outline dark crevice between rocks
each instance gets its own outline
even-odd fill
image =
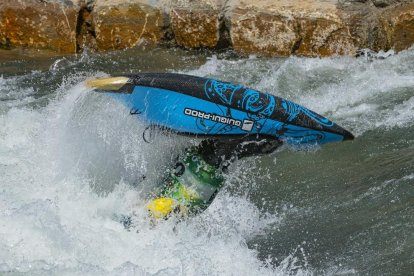
[[[96,39],[96,35],[95,28],[92,16],[94,5],[94,1],[82,0],[80,2],[80,8],[78,14],[76,28],[76,53],[83,52],[86,48],[93,51],[97,51]]]
[[[164,13],[163,20],[164,20],[162,30],[163,35],[160,42],[160,46],[167,47],[176,47],[177,45],[175,38],[175,35],[171,25],[171,18],[170,14],[166,13]]]
[[[219,36],[218,41],[215,48],[217,50],[227,50],[231,48],[232,48],[232,44],[230,34],[230,22],[228,18],[224,15],[221,15],[219,19]]]
[[[0,40],[0,49],[9,50],[11,49],[11,42],[9,38],[7,37],[6,37]]]
[[[239,55],[234,51],[231,36],[231,21],[229,16],[229,12],[231,8],[228,0],[223,1],[221,10],[219,13],[219,24],[218,37],[218,41],[214,49],[220,55],[228,56],[230,59],[230,56]]]
[[[303,39],[301,36],[294,44],[292,47],[291,52],[291,54],[295,55],[298,50],[300,47],[302,43]]]
[[[299,34],[299,38],[296,40],[291,49],[290,55],[295,55],[299,49],[303,41],[302,32],[302,28],[300,23],[298,21],[295,25],[296,33]]]

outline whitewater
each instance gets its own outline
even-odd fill
[[[44,60],[42,66],[26,69],[33,61],[25,56],[18,60],[0,60],[0,140],[0,273],[15,275],[291,275],[407,274],[414,267],[414,50],[408,50],[384,59],[380,56],[316,58],[312,59],[295,57],[284,59],[221,56],[207,53],[200,55],[185,51],[153,49],[151,55],[136,49],[108,54],[86,54],[79,56],[53,57]],[[331,119],[356,134],[355,141],[297,150],[286,146],[271,155],[249,158],[232,165],[226,177],[226,186],[203,214],[184,221],[170,220],[155,224],[148,219],[145,204],[165,170],[188,144],[197,144],[200,140],[149,129],[137,116],[131,116],[126,108],[106,95],[94,93],[83,84],[85,80],[107,75],[141,71],[177,72],[215,78],[245,85],[297,102]],[[132,217],[132,225],[127,229],[121,222],[124,216]],[[149,143],[142,135],[150,135]]]

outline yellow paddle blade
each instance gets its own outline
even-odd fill
[[[86,86],[97,89],[108,90],[118,90],[122,87],[128,82],[129,78],[125,77],[108,77],[106,78],[102,78],[91,80],[87,80],[86,82]]]

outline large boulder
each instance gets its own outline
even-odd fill
[[[247,53],[258,53],[270,55],[285,56],[292,54],[308,56],[324,56],[338,54],[353,54],[356,50],[348,27],[342,19],[337,5],[337,1],[310,0],[296,1],[286,0],[274,1],[270,0],[254,1],[241,0],[234,4],[233,8],[229,14],[231,25],[230,35],[233,47],[237,50]]]
[[[38,48],[47,48],[62,52],[79,52],[86,48],[100,51],[133,47],[141,43],[177,45],[187,48],[216,48],[232,47],[240,53],[278,56],[298,55],[309,56],[354,55],[358,49],[367,48],[377,51],[392,49],[399,51],[409,48],[414,42],[414,0],[305,0],[301,1],[283,0],[96,0],[0,0],[0,48],[23,46]]]
[[[380,10],[369,1],[343,1],[337,6],[341,12],[341,17],[344,23],[348,26],[355,48],[360,49],[367,48],[376,51],[388,49],[388,42],[387,35],[380,18]]]
[[[414,4],[407,4],[403,5],[400,5],[392,8],[386,9],[381,13],[381,18],[383,25],[383,27],[386,32],[388,40],[388,48],[391,48],[397,51],[397,52],[406,49],[410,47],[414,44]]]
[[[281,0],[277,1],[267,0],[254,1],[240,0],[234,0],[233,8],[228,15],[231,21],[230,33],[233,46],[236,50],[247,53],[256,53],[280,56],[284,56],[293,54],[307,56],[354,55],[358,49],[367,48],[377,51],[393,49],[397,52],[412,46],[414,42],[414,5],[411,0],[345,0],[341,1],[331,0],[308,0],[300,1]]]
[[[39,0],[0,0],[0,47],[5,48],[17,46],[24,46],[36,48],[46,48],[55,50],[61,52],[76,52],[76,26],[78,11],[79,9],[77,4],[69,0],[62,1],[54,0],[45,1]]]
[[[219,30],[220,28],[220,20],[222,16],[222,12],[220,10],[221,6],[220,2],[205,0],[197,0],[193,1],[189,0],[175,0],[171,2],[170,13],[171,28],[174,35],[175,41],[178,45],[188,48],[198,48],[202,47],[211,48],[215,48],[219,42],[220,36]]]
[[[164,14],[159,8],[152,6],[146,0],[96,0],[92,14],[96,38],[96,43],[98,50],[124,49],[135,46],[144,42],[154,44],[159,43],[163,37],[165,27],[168,23],[165,22],[166,19]]]

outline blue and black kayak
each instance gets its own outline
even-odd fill
[[[272,138],[295,145],[306,144],[322,144],[347,140],[351,140],[355,137],[348,131],[326,118],[294,102],[240,85],[213,79],[181,74],[165,73],[139,73],[139,74],[108,77],[88,81],[88,85],[96,91],[106,93],[125,104],[130,110],[131,114],[137,114],[149,124],[169,129],[177,133],[187,135],[206,136],[219,138],[229,136],[256,136],[262,138]]]

